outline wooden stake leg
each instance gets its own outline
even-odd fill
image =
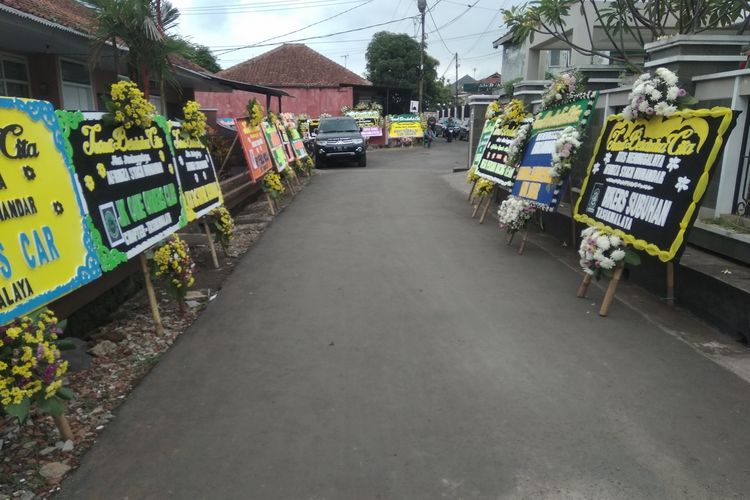
[[[272,215],[276,215],[276,209],[273,200],[268,192],[264,193]]]
[[[524,251],[527,240],[528,234],[528,230],[524,230],[524,231],[521,243],[518,250],[518,254],[521,255]]]
[[[579,287],[577,294],[577,298],[585,298],[587,294],[588,289],[592,281],[592,276],[589,274],[585,274],[583,279]]]
[[[474,190],[476,186],[477,182],[477,180],[475,180],[472,185],[468,196],[467,201],[471,202],[472,198],[473,198]]]
[[[480,207],[482,204],[486,195],[482,194],[479,198],[476,205],[474,207],[471,217],[472,218],[476,217]]]
[[[479,221],[480,224],[483,224],[494,197],[495,189],[496,189],[493,185],[493,188],[491,192],[487,198],[487,202],[482,212],[482,214]]]
[[[674,292],[674,263],[670,260],[667,264],[666,275],[666,301],[668,306],[674,306],[675,299]]]
[[[217,179],[219,178],[223,171],[227,163],[230,158],[235,147],[237,143],[239,134],[236,134],[227,153],[217,174]]]
[[[145,253],[140,253],[140,260],[150,307],[155,328],[155,333],[161,336],[164,332],[159,310],[158,303],[149,271],[148,263]]]
[[[72,432],[67,419],[64,414],[56,416],[52,415],[53,420],[61,436],[64,441],[74,441],[74,436]]]
[[[284,181],[284,183],[291,193],[293,197],[294,196],[296,195],[296,192],[292,184],[289,180],[290,179],[285,178]]]
[[[515,231],[509,233],[506,240],[506,244],[509,246],[511,245],[513,240],[516,233]]]
[[[605,317],[608,315],[611,306],[614,300],[616,290],[623,271],[623,266],[618,266],[615,270],[612,278],[606,291],[599,313],[600,316]]]
[[[204,229],[206,234],[207,242],[211,255],[214,268],[218,269],[220,267],[217,254],[209,224],[207,222],[203,222]]]

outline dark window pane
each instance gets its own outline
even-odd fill
[[[29,90],[28,85],[9,82],[6,82],[7,91],[7,95],[13,97],[29,97]]]
[[[27,81],[27,76],[25,64],[14,61],[8,60],[3,61],[4,71],[4,78],[23,81]]]
[[[85,65],[66,61],[61,61],[62,81],[87,85],[90,83],[89,78],[89,73],[87,68]]]

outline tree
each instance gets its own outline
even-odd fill
[[[406,34],[382,31],[375,34],[368,46],[366,53],[366,62],[367,78],[374,84],[380,86],[413,89],[417,88],[419,80],[420,50],[420,44]],[[438,60],[425,53],[424,66],[424,81],[423,96],[425,107],[433,106],[439,102],[446,102],[440,99],[445,95],[442,83],[438,80],[437,73]]]
[[[164,79],[173,80],[174,69],[170,57],[174,55],[183,55],[187,53],[188,43],[176,36],[168,33],[177,26],[179,11],[166,0],[89,0],[88,2],[94,9],[94,39],[90,58],[93,65],[105,47],[109,45],[114,48],[117,66],[118,52],[115,48],[117,43],[127,46],[128,50],[127,57],[131,78],[138,83],[148,96],[149,84],[152,79],[163,85]]]
[[[190,44],[190,48],[186,56],[189,60],[214,73],[221,71],[221,66],[219,65],[215,56],[209,48],[200,44]]]
[[[706,0],[696,1],[674,0],[615,0],[604,2],[600,0],[536,0],[529,3],[502,10],[505,22],[517,43],[533,39],[536,33],[550,36],[565,43],[577,52],[586,55],[596,55],[624,65],[635,71],[639,70],[641,61],[634,58],[633,46],[642,48],[644,44],[670,34],[695,34],[718,28],[728,28],[738,24],[737,34],[742,34],[750,21],[750,3],[746,0]],[[584,18],[589,43],[582,45],[571,40],[569,27],[566,19],[571,13],[572,8]],[[594,47],[594,26],[601,30],[609,42],[605,49]]]

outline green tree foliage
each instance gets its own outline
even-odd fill
[[[127,59],[131,75],[147,93],[150,80],[162,82],[166,79],[173,81],[173,68],[171,56],[188,54],[189,44],[170,32],[178,23],[179,11],[166,0],[88,0],[88,4],[92,6],[95,12],[94,25],[94,38],[90,61],[94,64],[108,45],[117,59],[120,52],[114,49],[115,43],[128,46]]]
[[[189,60],[214,73],[218,72],[222,69],[215,56],[208,47],[200,44],[191,44],[187,53],[186,56]]]
[[[718,28],[729,28],[741,35],[750,23],[750,4],[745,0],[705,0],[699,1],[669,0],[613,0],[606,2],[599,0],[536,0],[502,10],[505,22],[517,43],[533,39],[535,34],[548,35],[567,44],[574,50],[585,55],[596,55],[627,66],[636,71],[641,61],[635,57],[633,47],[640,47],[663,36],[675,34],[695,34]],[[583,16],[588,33],[589,44],[576,44],[571,39],[566,16]],[[594,26],[601,30],[608,41],[607,47],[594,47]]]
[[[420,44],[406,34],[382,31],[374,35],[366,51],[366,62],[367,77],[374,85],[413,89],[417,89],[419,81],[420,51]],[[424,66],[424,101],[426,109],[433,108],[439,102],[448,102],[444,83],[438,79],[437,72],[438,60],[425,53]]]

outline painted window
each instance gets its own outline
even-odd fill
[[[28,79],[28,70],[25,60],[0,54],[0,95],[15,97],[30,97],[30,91]]]
[[[70,110],[80,110],[89,111],[94,110],[93,96],[89,71],[86,65],[76,62],[60,59],[60,65],[62,86],[63,108]]]

